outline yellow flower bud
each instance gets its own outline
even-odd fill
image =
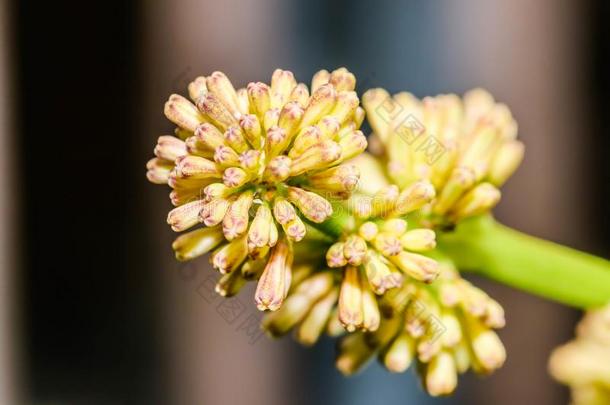
[[[229,200],[222,198],[218,198],[210,201],[205,204],[199,213],[199,220],[209,227],[216,226],[222,222],[231,204]]]
[[[235,239],[221,247],[212,254],[211,261],[215,269],[219,270],[223,274],[229,273],[235,270],[243,263],[248,253],[246,236]]]
[[[201,228],[196,230],[183,234],[176,239],[172,244],[172,247],[178,260],[183,261],[190,260],[209,252],[221,243],[225,239],[220,228]]]
[[[308,219],[316,223],[320,223],[323,222],[332,215],[333,210],[331,204],[324,198],[315,193],[306,191],[300,188],[294,187],[288,187],[288,199],[297,206],[303,215]]]
[[[157,144],[154,149],[154,153],[158,158],[172,162],[173,162],[179,157],[187,154],[185,142],[173,136],[169,135],[165,135],[158,138]]]
[[[208,92],[199,99],[196,106],[203,112],[204,112],[206,117],[219,128],[224,131],[231,126],[239,124],[231,112],[214,93]]]
[[[185,98],[174,93],[165,104],[164,111],[165,114],[168,119],[178,126],[191,132],[194,132],[198,125],[203,122],[206,122],[206,119],[192,103]]]
[[[223,232],[226,238],[230,241],[242,235],[247,231],[249,219],[249,210],[253,202],[254,192],[249,190],[242,193],[239,196],[230,206],[223,220]]]
[[[300,325],[297,331],[296,336],[297,341],[304,345],[309,346],[314,344],[319,338],[324,329],[333,308],[337,301],[338,295],[338,289],[334,288],[329,292],[319,301],[315,303]]]
[[[339,319],[343,325],[349,332],[353,332],[362,326],[364,318],[362,303],[363,299],[363,293],[359,275],[359,271],[357,267],[348,266],[345,270],[341,286],[338,306],[339,308]]]
[[[523,159],[525,147],[521,141],[513,140],[502,145],[493,157],[487,177],[491,183],[498,187],[502,186],[506,181],[516,170],[522,161]]]
[[[182,205],[170,211],[167,218],[167,222],[175,232],[183,231],[193,226],[199,222],[199,213],[203,208],[206,203],[202,200],[198,200]]]
[[[436,242],[435,238],[436,236],[435,232],[429,229],[415,229],[407,232],[401,236],[400,240],[402,247],[408,250],[418,252],[431,250],[436,247]]]
[[[297,176],[311,170],[321,169],[334,162],[341,157],[341,147],[336,143],[332,141],[324,141],[308,148],[299,156],[294,158],[291,165],[290,176]]]
[[[428,283],[432,282],[438,275],[438,263],[434,260],[418,254],[401,251],[399,254],[389,257],[390,261],[406,274],[414,279]]]
[[[188,89],[189,97],[196,102],[208,91],[207,89],[206,78],[202,76],[198,77],[190,83],[189,82]]]
[[[383,357],[383,362],[385,366],[390,372],[399,373],[406,371],[412,362],[414,356],[415,346],[415,342],[407,332],[401,332],[393,341],[386,352]]]
[[[352,266],[358,266],[363,263],[367,253],[367,245],[364,239],[356,235],[350,235],[346,240],[344,244],[343,249],[344,256],[349,264]]]
[[[433,357],[427,368],[425,382],[426,389],[429,394],[433,396],[447,395],[453,392],[457,385],[457,374],[455,362],[453,358],[449,352],[444,351]]]
[[[279,240],[273,249],[269,260],[258,282],[255,297],[255,301],[259,310],[263,311],[268,310],[274,311],[280,308],[288,290],[287,281],[287,272],[290,272],[290,264],[292,260],[289,256],[291,255],[289,244],[284,240]]]

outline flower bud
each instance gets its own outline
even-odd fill
[[[311,89],[312,92],[314,92],[320,88],[322,86],[328,83],[329,83],[330,78],[330,74],[327,70],[323,69],[317,72],[316,72],[312,78]]]
[[[219,270],[223,274],[229,273],[237,269],[242,264],[246,257],[248,252],[247,245],[247,241],[245,236],[235,239],[221,247],[212,254],[211,261],[215,269]]]
[[[356,79],[354,75],[345,68],[341,67],[333,71],[330,75],[328,82],[334,86],[336,90],[340,92],[345,91],[351,91],[355,89]]]
[[[303,115],[300,125],[300,129],[310,125],[316,122],[330,111],[334,107],[336,98],[336,92],[332,85],[328,84],[325,84],[314,90]]]
[[[407,214],[420,208],[431,201],[435,196],[435,191],[433,186],[429,181],[423,180],[425,181],[418,181],[406,189],[401,192],[397,200],[396,206],[392,215],[401,216]]]
[[[487,177],[491,183],[498,187],[502,186],[506,181],[516,170],[522,161],[524,154],[524,146],[522,142],[514,140],[502,145],[493,157]]]
[[[231,297],[236,295],[246,283],[246,280],[242,276],[240,272],[236,271],[223,275],[218,282],[215,287],[215,292],[224,297]]]
[[[280,240],[273,249],[269,260],[258,282],[255,295],[255,299],[258,309],[262,311],[267,310],[275,311],[280,308],[285,297],[288,289],[286,284],[287,280],[287,271],[290,272],[289,264],[292,260],[289,256],[291,253],[288,244],[285,240]]]
[[[174,166],[173,162],[166,161],[158,158],[153,158],[147,162],[146,169],[147,167],[147,179],[153,183],[158,184],[167,184],[169,177],[169,175]]]
[[[386,352],[383,357],[383,362],[385,366],[390,372],[401,373],[408,369],[414,357],[415,343],[409,334],[405,332],[401,332],[393,341]]]
[[[297,206],[303,215],[308,219],[316,223],[320,223],[323,222],[332,215],[333,210],[331,204],[324,198],[312,192],[308,192],[300,188],[294,187],[288,187],[288,199]]]
[[[202,76],[198,77],[190,83],[189,82],[188,89],[189,97],[196,103],[207,91],[206,78]]]
[[[228,78],[224,73],[216,71],[206,78],[207,90],[214,95],[226,108],[234,117],[236,117],[241,114],[238,104],[237,94],[232,84]]]
[[[214,93],[208,92],[199,99],[197,103],[197,106],[217,127],[224,131],[231,126],[239,124],[231,112]]]
[[[482,214],[488,211],[498,203],[501,195],[499,190],[489,183],[481,183],[466,193],[461,199],[457,201],[454,207],[450,210],[451,216],[455,221],[469,217]]]
[[[292,161],[289,157],[282,155],[275,157],[271,159],[267,165],[263,174],[263,178],[265,182],[272,183],[278,183],[283,181],[287,179],[290,175],[290,168]]]
[[[195,133],[195,137],[207,150],[214,151],[218,147],[224,145],[225,143],[224,135],[214,126],[208,123],[204,123],[196,127]]]
[[[302,220],[297,216],[296,217],[284,225],[283,224],[283,228],[285,232],[289,239],[296,242],[300,241],[304,238],[306,233],[306,229],[304,224]]]
[[[375,331],[379,328],[380,320],[380,314],[375,295],[368,284],[369,283],[361,283],[362,291],[362,310],[363,316],[362,329],[366,331]]]
[[[362,153],[366,148],[368,144],[366,138],[362,132],[358,130],[356,130],[339,139],[339,145],[341,146],[342,152],[339,160],[342,162],[350,159]]]
[[[368,282],[375,293],[380,295],[389,290],[400,286],[403,278],[402,275],[395,271],[391,270],[386,260],[381,257],[376,253],[371,251],[365,263],[365,270]]]
[[[262,247],[269,244],[270,228],[273,221],[271,211],[266,204],[261,204],[258,208],[255,216],[250,226],[248,233],[248,244],[249,248],[254,247]]]
[[[259,165],[259,161],[261,154],[261,152],[257,150],[247,150],[239,155],[239,163],[240,167],[246,171],[254,173],[258,172]]]
[[[386,216],[392,211],[400,193],[398,187],[395,185],[390,185],[381,188],[372,198],[372,210],[371,215],[375,217],[376,216]]]
[[[402,248],[401,241],[394,235],[390,233],[382,232],[377,235],[373,241],[375,248],[385,256],[394,256],[402,252]]]
[[[283,108],[280,113],[278,122],[278,126],[286,132],[288,139],[292,139],[297,130],[304,113],[304,111],[297,102],[288,102]]]
[[[176,159],[176,173],[179,178],[200,179],[215,178],[220,177],[220,172],[214,162],[198,156],[186,155],[187,156],[182,156]]]
[[[433,358],[427,368],[425,380],[426,389],[430,395],[434,396],[447,395],[453,392],[457,385],[457,373],[455,363],[450,353],[443,351]]]
[[[335,288],[326,294],[320,301],[316,302],[300,325],[297,331],[296,338],[301,344],[308,346],[313,345],[319,338],[322,333],[338,297],[338,289]]]
[[[250,108],[252,112],[260,117],[264,117],[264,115],[269,109],[271,104],[270,95],[270,89],[266,84],[259,82],[255,83],[248,83],[247,88],[250,104]]]
[[[181,261],[190,260],[207,253],[220,244],[224,239],[222,232],[219,228],[202,228],[183,234],[174,240],[172,244],[172,248],[175,252],[176,258]]]
[[[244,136],[251,146],[258,149],[261,145],[262,137],[262,131],[261,124],[257,116],[253,114],[246,114],[241,117],[240,121],[240,125],[244,132]]]
[[[290,101],[298,102],[301,107],[304,108],[306,107],[309,101],[309,91],[306,85],[299,83],[293,90],[290,96]]]
[[[362,304],[363,298],[362,286],[360,282],[359,271],[357,267],[348,266],[345,270],[341,286],[338,306],[339,308],[339,319],[343,325],[349,332],[353,332],[362,326],[364,317]]]
[[[429,229],[417,229],[406,232],[400,239],[401,244],[404,249],[417,252],[426,251],[433,249],[436,245],[435,232]]]
[[[341,156],[341,147],[336,143],[332,141],[324,141],[306,149],[300,156],[294,158],[291,165],[290,176],[297,176],[311,170],[321,169],[328,165],[329,163],[334,162]]]
[[[356,235],[350,235],[346,240],[344,244],[343,249],[344,256],[349,264],[352,266],[358,266],[363,263],[366,256],[367,250],[367,245],[364,239]]]
[[[382,225],[382,231],[392,234],[398,237],[402,236],[406,232],[408,225],[406,221],[402,219],[398,218],[392,218],[394,219],[385,220]]]
[[[241,168],[235,167],[230,167],[225,170],[222,177],[224,185],[230,188],[236,188],[241,186],[245,184],[249,179],[249,174]]]
[[[359,227],[358,232],[359,236],[361,236],[365,241],[369,242],[373,240],[377,235],[379,230],[378,231],[378,226],[373,222],[365,222]]]
[[[192,132],[196,129],[199,124],[206,121],[205,117],[201,114],[193,104],[185,98],[174,93],[165,104],[164,111],[165,114],[168,119],[180,127]]]
[[[230,241],[242,235],[247,231],[249,219],[249,211],[253,201],[254,195],[253,191],[245,191],[239,195],[239,196],[230,206],[223,220],[223,232],[226,238]]]
[[[170,211],[167,218],[167,222],[175,232],[179,232],[183,231],[193,226],[199,222],[199,213],[205,204],[204,200],[197,200],[192,202],[182,205]]]
[[[205,204],[199,213],[199,220],[209,227],[216,226],[222,222],[228,210],[230,205],[229,201],[223,198],[218,198],[210,201]]]
[[[160,136],[154,150],[154,153],[158,158],[173,162],[179,157],[187,154],[186,145],[183,141],[173,136],[166,135],[164,136]]]
[[[446,213],[466,190],[470,189],[474,184],[476,179],[475,174],[472,169],[460,166],[454,169],[433,207],[433,212],[437,214],[442,215]]]
[[[337,94],[337,97],[335,106],[331,112],[331,116],[337,119],[337,120],[341,125],[348,120],[353,114],[355,110],[359,103],[359,99],[355,91],[342,91]]]
[[[347,260],[344,254],[344,242],[337,242],[331,246],[328,250],[326,254],[326,259],[327,265],[331,268],[337,268],[345,266],[347,264]]]
[[[276,221],[282,225],[285,225],[291,221],[297,216],[294,207],[286,200],[280,197],[279,197],[274,200],[273,213]]]
[[[418,254],[401,251],[400,253],[394,256],[390,256],[389,259],[401,270],[406,274],[414,279],[428,283],[433,281],[438,275],[439,270],[438,267],[438,263],[434,260]]]
[[[343,164],[317,173],[308,177],[308,181],[311,186],[319,189],[334,192],[351,192],[356,188],[360,177],[360,172],[355,165],[347,164]]]
[[[237,166],[239,163],[239,155],[232,148],[223,145],[215,149],[214,156],[214,161],[220,165],[224,167]]]

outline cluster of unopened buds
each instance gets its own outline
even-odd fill
[[[457,387],[457,375],[469,369],[485,374],[499,368],[505,360],[506,353],[494,329],[504,326],[504,313],[499,303],[461,277],[453,262],[436,243],[437,234],[447,231],[465,218],[485,214],[500,200],[499,188],[517,168],[523,156],[523,145],[516,140],[517,126],[507,107],[479,88],[461,98],[452,94],[418,99],[406,92],[391,96],[380,88],[365,92],[361,108],[354,76],[345,67],[330,72],[323,70],[315,74],[310,87],[296,81],[291,71],[275,70],[270,85],[257,81],[237,90],[222,72],[196,78],[188,87],[191,100],[172,94],[165,106],[165,114],[177,127],[174,135],[162,135],[147,166],[149,181],[171,186],[170,200],[175,207],[166,220],[175,232],[189,231],[179,236],[172,245],[178,260],[190,260],[209,252],[212,264],[221,274],[216,290],[223,296],[236,295],[247,280],[257,280],[254,302],[260,311],[268,311],[261,325],[271,336],[281,336],[294,329],[297,341],[309,346],[325,334],[341,337],[336,364],[341,373],[352,374],[374,355],[392,372],[403,372],[415,361],[427,391],[433,395],[447,395]],[[359,129],[366,116],[373,131],[367,153],[367,138]]]

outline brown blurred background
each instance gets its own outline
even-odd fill
[[[169,244],[174,236],[165,223],[169,190],[147,183],[143,169],[158,136],[172,129],[161,113],[165,99],[173,92],[185,93],[189,80],[221,69],[239,86],[255,80],[267,80],[275,67],[290,69],[304,82],[319,68],[348,67],[359,79],[358,93],[380,85],[392,91],[409,90],[420,96],[483,86],[511,108],[520,125],[520,136],[527,145],[526,162],[504,189],[497,215],[504,223],[524,231],[610,258],[610,164],[608,159],[610,132],[603,120],[610,112],[610,60],[609,3],[601,1],[377,1],[185,0],[46,2],[0,0],[0,331],[0,404],[345,404],[464,404],[568,403],[567,391],[546,375],[546,361],[552,347],[569,339],[579,312],[481,279],[473,280],[505,305],[508,324],[501,334],[510,355],[504,368],[488,378],[462,377],[455,397],[428,400],[412,374],[389,375],[375,365],[352,379],[344,379],[333,368],[333,341],[324,341],[315,349],[303,349],[289,339],[276,342],[250,335],[240,328],[240,319],[229,320],[205,288],[211,272],[204,259],[187,266],[175,264]],[[236,302],[247,308],[241,318],[256,314],[247,291]]]

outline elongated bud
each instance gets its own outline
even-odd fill
[[[397,201],[400,191],[396,185],[390,185],[382,188],[373,196],[371,204],[372,211],[370,216],[385,216],[391,213]]]
[[[314,92],[320,88],[321,86],[325,85],[329,82],[330,78],[330,73],[326,70],[323,69],[317,72],[316,72],[312,78],[311,88],[312,92]]]
[[[465,318],[472,351],[476,365],[482,372],[490,372],[502,366],[506,358],[506,352],[504,347],[497,334],[491,330],[482,325],[479,320],[466,316]]]
[[[314,90],[311,96],[302,118],[300,126],[302,128],[313,124],[329,112],[331,111],[335,104],[336,96],[336,92],[332,85],[326,84]]]
[[[199,213],[202,209],[205,203],[203,200],[197,200],[178,207],[169,212],[167,219],[167,223],[171,226],[172,230],[179,232],[183,231],[193,226],[199,222]]]
[[[223,184],[221,183],[213,183],[203,189],[204,201],[209,202],[217,198],[224,198],[228,197],[232,194],[234,190],[232,190]]]
[[[332,141],[325,141],[307,148],[301,155],[293,159],[291,166],[290,176],[296,176],[304,173],[307,171],[324,168],[326,166],[330,163],[335,161],[341,157],[341,147],[336,143]]]
[[[356,84],[356,80],[355,76],[344,67],[342,67],[333,71],[330,75],[328,82],[334,86],[337,91],[351,91],[355,89]]]
[[[282,225],[285,225],[291,221],[297,216],[294,207],[286,200],[280,197],[275,199],[273,207],[273,213],[276,221]]]
[[[366,256],[367,250],[367,245],[364,239],[356,235],[350,235],[346,240],[344,244],[343,250],[344,256],[349,264],[353,266],[358,266],[363,263]]]
[[[438,263],[434,260],[418,254],[402,251],[397,255],[388,258],[402,271],[409,276],[419,281],[427,282],[428,283],[433,281],[438,275],[439,270]]]
[[[423,181],[418,181],[400,193],[394,210],[393,215],[400,216],[407,214],[420,208],[431,201],[435,196],[435,191],[433,186],[429,181],[425,180]]]
[[[158,158],[173,162],[179,157],[187,154],[186,146],[184,142],[177,138],[173,136],[165,135],[167,136],[160,136],[158,139],[156,147],[155,145],[154,153]]]
[[[195,136],[191,136],[185,139],[185,144],[188,154],[195,155],[207,158],[213,157],[213,152]]]
[[[205,117],[201,114],[193,104],[185,98],[176,94],[172,94],[167,102],[165,103],[164,112],[168,119],[180,127],[192,132],[196,129],[199,124],[206,121]]]
[[[289,152],[289,157],[294,158],[302,154],[306,150],[310,147],[319,143],[324,140],[323,135],[320,129],[316,126],[309,126],[302,129],[295,138],[292,146]]]
[[[262,247],[269,244],[270,229],[273,220],[271,211],[267,205],[265,204],[259,206],[255,216],[250,226],[248,233],[248,243],[249,247]]]
[[[434,213],[442,215],[446,213],[460,197],[464,192],[472,187],[475,181],[475,175],[472,169],[464,167],[457,167],[451,174],[436,202],[433,208]]]
[[[250,104],[251,111],[259,117],[263,117],[267,111],[271,106],[270,89],[266,84],[259,82],[255,83],[248,83],[247,88]]]
[[[417,229],[410,231],[406,232],[400,239],[403,248],[412,251],[418,252],[431,250],[436,247],[436,242],[435,238],[436,236],[434,231],[427,229]]]
[[[229,273],[237,269],[242,264],[248,253],[246,236],[233,240],[226,244],[212,254],[211,261],[215,269],[219,270],[223,274]]]
[[[366,138],[362,132],[358,130],[356,130],[343,137],[339,141],[339,145],[341,146],[342,152],[340,159],[340,161],[345,161],[354,157],[362,153],[366,148],[368,144]]]
[[[211,74],[206,80],[208,91],[214,94],[218,100],[222,103],[233,116],[236,117],[241,114],[238,104],[237,95],[235,90],[232,84],[228,78],[224,73],[216,71]]]
[[[199,219],[207,226],[211,227],[220,224],[223,220],[227,211],[228,211],[230,203],[229,201],[223,198],[216,198],[206,203],[203,207],[199,213]]]
[[[280,240],[273,249],[269,260],[258,282],[255,297],[255,301],[259,310],[263,311],[266,310],[275,311],[280,308],[287,292],[286,281],[286,268],[290,252],[288,244],[285,240]]]
[[[329,292],[333,285],[333,278],[330,272],[324,271],[316,274],[303,280],[288,297],[279,310],[266,316],[263,320],[263,328],[269,332],[272,336],[280,336],[286,333],[306,316],[313,304]]]
[[[498,187],[502,186],[515,171],[523,160],[525,146],[519,141],[514,140],[509,142],[504,143],[496,153],[492,160],[487,177],[491,183]]]
[[[343,91],[338,93],[336,102],[335,106],[331,112],[332,116],[337,119],[338,122],[342,124],[352,117],[356,108],[357,108],[359,104],[359,100],[356,92],[352,91]]]
[[[387,262],[374,252],[370,252],[365,263],[365,271],[368,282],[374,292],[380,295],[391,289],[398,287],[401,285],[403,277],[400,273],[391,270]]]
[[[237,166],[239,163],[239,155],[231,148],[227,146],[219,146],[214,153],[214,161],[220,165],[224,167]]]
[[[342,339],[339,348],[337,358],[335,362],[336,367],[343,375],[347,376],[352,375],[360,370],[362,366],[368,362],[375,352],[375,347],[371,347],[365,340],[365,334],[361,333],[349,334]]]
[[[202,76],[198,77],[190,83],[189,82],[188,89],[189,97],[196,103],[207,91],[206,78]]]
[[[457,317],[453,311],[444,311],[440,318],[440,322],[444,327],[444,332],[440,336],[441,342],[443,347],[451,348],[456,346],[463,338],[461,326],[459,321]]]
[[[402,236],[406,232],[408,225],[406,221],[402,219],[398,218],[395,218],[384,221],[382,225],[382,231],[392,234],[398,237]]]
[[[288,187],[288,199],[297,206],[303,215],[308,219],[316,223],[320,223],[323,222],[332,215],[333,210],[331,204],[324,198],[312,192],[308,192],[300,188],[294,187]]]
[[[267,165],[263,174],[263,178],[265,182],[272,183],[276,183],[281,182],[287,179],[290,175],[290,169],[292,161],[289,157],[282,155],[275,157],[271,159]]]
[[[223,220],[223,232],[226,238],[230,241],[242,235],[247,231],[249,219],[249,210],[253,202],[254,195],[254,191],[245,191],[231,204]]]
[[[347,260],[344,254],[344,242],[337,242],[331,246],[328,250],[326,254],[326,259],[327,265],[331,268],[337,268],[345,266],[347,264]]]
[[[147,179],[151,182],[157,184],[167,184],[169,177],[170,173],[174,166],[174,163],[161,159],[157,158],[153,158],[147,162],[146,169],[147,167]]]
[[[235,271],[228,274],[223,275],[218,282],[215,287],[215,292],[224,297],[231,297],[236,295],[246,283],[246,279],[243,278],[241,272]]]
[[[265,148],[268,157],[272,158],[278,155],[288,146],[289,140],[288,136],[285,130],[277,126],[270,129],[267,133]]]
[[[297,102],[288,102],[283,108],[280,113],[278,122],[278,126],[286,131],[288,138],[292,140],[292,137],[296,132],[304,113],[304,111]]]
[[[273,73],[271,80],[271,91],[273,103],[273,107],[278,107],[285,104],[288,100],[293,90],[297,84],[292,72],[280,69],[276,69]]]
[[[220,173],[215,163],[202,157],[187,155],[186,156],[182,156],[176,159],[176,172],[179,178],[187,179],[185,178],[193,179],[202,179],[220,177]]]
[[[262,139],[262,129],[261,124],[259,120],[256,115],[252,114],[246,114],[241,117],[240,121],[240,125],[243,129],[245,138],[249,142],[252,147],[256,148],[260,148]]]
[[[302,344],[308,346],[313,345],[318,340],[326,325],[331,314],[332,309],[337,301],[338,295],[338,289],[334,288],[313,306],[297,330],[296,339]]]
[[[366,331],[376,331],[379,327],[381,318],[377,302],[375,295],[368,284],[365,282],[361,282],[362,294],[362,306],[363,318],[362,329]]]
[[[391,344],[383,357],[383,362],[385,366],[390,372],[401,373],[407,370],[412,362],[414,356],[415,346],[414,340],[405,332],[401,332]]]
[[[360,226],[358,230],[358,233],[365,241],[369,242],[373,240],[377,235],[379,231],[378,226],[373,222],[365,222]]]
[[[293,90],[290,96],[290,101],[294,101],[298,103],[302,108],[306,107],[309,101],[309,91],[306,85],[300,82]]]
[[[457,375],[456,366],[453,358],[450,353],[443,351],[433,358],[427,368],[425,381],[426,389],[430,395],[434,396],[447,395],[453,392],[457,385]]]
[[[279,108],[270,108],[265,114],[262,121],[263,123],[263,129],[267,132],[272,128],[277,126],[279,121],[280,112]]]
[[[385,142],[389,133],[390,124],[396,112],[394,108],[395,103],[390,95],[386,90],[379,88],[371,89],[364,93],[362,97],[362,103],[365,110],[366,110],[368,121],[376,135],[380,138],[382,142]]]
[[[225,140],[225,143],[236,151],[236,152],[241,153],[249,149],[249,147],[245,139],[243,132],[239,126],[232,126],[227,129],[223,135]]]
[[[201,228],[184,234],[175,239],[175,240],[172,244],[172,248],[175,252],[177,260],[184,261],[193,259],[209,252],[221,243],[225,239],[220,228]]]
[[[218,147],[224,145],[225,143],[224,135],[214,126],[208,123],[203,123],[196,128],[195,132],[195,136],[200,143],[208,150],[213,151]]]
[[[196,106],[218,127],[225,131],[228,127],[239,124],[229,109],[221,102],[217,96],[212,93],[208,92],[199,99]]]
[[[317,123],[315,127],[319,129],[322,139],[328,139],[332,140],[339,131],[341,127],[341,124],[337,118],[331,115],[324,117]]]
[[[261,152],[257,150],[247,150],[239,155],[239,159],[238,157],[240,167],[249,172],[253,172],[253,173],[257,172],[259,165],[259,161],[261,154]]]
[[[496,301],[490,298],[487,303],[485,314],[483,319],[486,326],[496,329],[505,327],[505,317],[504,310],[500,304]]]
[[[302,220],[297,216],[286,224],[282,226],[284,230],[289,239],[296,242],[300,241],[304,238],[306,233],[306,229],[304,224]]]
[[[455,205],[451,210],[451,216],[455,221],[487,212],[499,202],[501,195],[499,190],[489,183],[481,183],[465,194],[461,199],[457,201]]]
[[[400,240],[394,235],[390,233],[382,232],[374,238],[373,244],[377,250],[387,257],[392,256],[399,254],[402,250],[402,246]]]
[[[236,167],[231,167],[226,169],[223,173],[222,177],[224,185],[231,188],[236,188],[241,186],[245,184],[249,179],[249,174],[244,170],[240,168]]]
[[[341,286],[338,307],[339,305],[339,319],[344,326],[349,332],[353,332],[362,326],[364,314],[362,308],[363,292],[359,277],[359,271],[357,267],[348,266],[345,270]]]

